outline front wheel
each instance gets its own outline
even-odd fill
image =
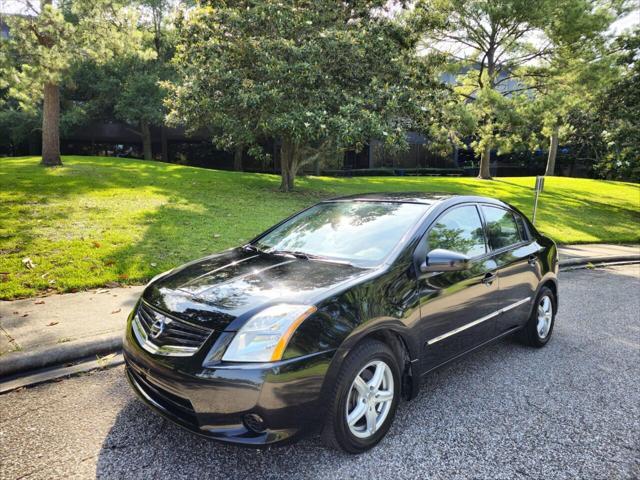
[[[545,345],[549,340],[553,331],[555,321],[557,301],[555,295],[552,290],[547,287],[543,287],[537,297],[536,302],[531,315],[527,323],[519,335],[521,342],[527,345],[540,348]]]
[[[394,417],[400,395],[400,374],[397,360],[391,349],[383,343],[375,340],[366,340],[354,349],[345,360],[337,379],[323,432],[323,440],[330,446],[351,453],[361,453],[375,446],[384,436],[390,427]]]

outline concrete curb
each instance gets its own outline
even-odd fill
[[[87,339],[38,348],[23,352],[11,352],[0,356],[0,378],[16,374],[74,361],[86,357],[114,352],[122,349],[122,332],[105,334]]]
[[[630,255],[606,256],[573,258],[569,259],[560,260],[559,264],[560,268],[567,267],[571,267],[590,264],[597,264],[617,262],[629,262],[640,261],[640,254],[632,254]]]
[[[21,374],[26,374],[38,369],[80,360],[87,357],[119,351],[122,347],[122,332],[106,334],[88,339],[75,341],[31,350],[26,352],[11,352],[0,357],[0,378]],[[561,269],[582,266],[590,264],[599,264],[617,262],[640,262],[640,255],[619,255],[621,256],[597,257],[587,257],[561,260],[559,264]]]
[[[32,370],[5,377],[0,380],[0,395],[4,394],[19,388],[36,385],[58,379],[98,369],[102,370],[115,367],[124,364],[124,359],[122,354],[112,354],[100,358],[90,357],[87,359],[79,359],[77,364],[69,365],[47,367],[43,369]]]

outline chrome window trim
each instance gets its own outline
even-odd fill
[[[526,298],[491,313],[476,320],[450,331],[443,334],[437,337],[431,339],[427,341],[427,345],[431,345],[436,343],[458,333],[491,319],[503,313],[513,309],[531,300],[531,297],[526,297]]]
[[[196,353],[199,349],[199,347],[169,346],[159,346],[150,341],[146,333],[140,324],[137,312],[132,321],[132,330],[140,346],[148,352],[157,355],[183,357],[189,357]]]

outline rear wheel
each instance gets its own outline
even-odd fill
[[[535,347],[543,347],[549,340],[552,333],[555,321],[557,300],[552,290],[547,287],[543,287],[537,297],[535,306],[527,323],[520,333],[519,337],[522,343]]]
[[[394,418],[400,394],[400,376],[398,363],[392,350],[384,343],[374,340],[366,340],[355,348],[345,360],[337,379],[323,432],[323,439],[329,446],[344,450],[350,453],[361,453],[375,446],[386,434]]]

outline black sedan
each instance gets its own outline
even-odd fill
[[[210,438],[243,445],[262,446],[292,441],[309,432],[321,432],[327,444],[356,454],[378,443],[390,428],[400,399],[414,399],[425,375],[448,362],[500,338],[516,333],[527,346],[544,347],[552,334],[558,303],[557,282],[558,260],[555,242],[540,234],[521,212],[507,204],[491,198],[437,194],[363,194],[322,202],[283,221],[245,245],[183,265],[152,279],[128,320],[124,345],[127,375],[135,391],[147,404],[182,426]]]

